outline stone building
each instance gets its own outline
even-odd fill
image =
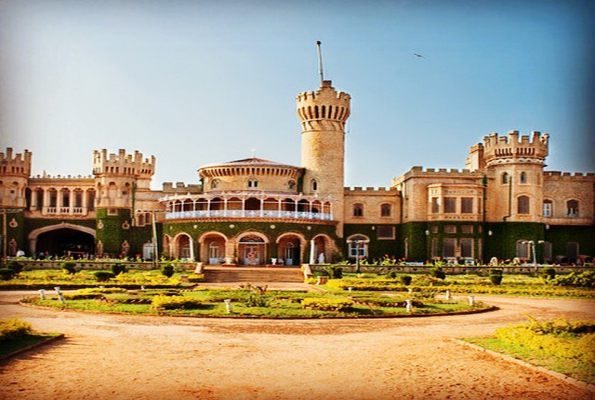
[[[164,183],[162,190],[151,190],[150,185],[155,169],[155,157],[145,158],[140,152],[109,154],[106,150],[94,151],[91,176],[31,176],[31,152],[13,154],[12,148],[0,154],[0,211],[3,216],[3,249],[10,257],[22,249],[30,256],[43,254],[79,256],[91,254],[100,255],[154,257],[156,249],[158,256],[199,260],[207,264],[262,265],[269,264],[297,265],[308,262],[330,262],[360,256],[372,259],[389,256],[410,261],[423,261],[432,259],[487,260],[492,257],[531,259],[534,250],[538,261],[575,262],[595,253],[594,204],[595,174],[565,173],[544,170],[549,135],[536,132],[524,137],[514,130],[503,136],[493,133],[471,148],[465,170],[451,170],[416,167],[395,178],[388,188],[344,188],[344,165],[345,123],[350,114],[350,96],[333,88],[330,81],[323,81],[319,89],[299,94],[296,99],[298,116],[302,127],[302,154],[301,167],[256,158],[206,165],[198,169],[197,184]]]

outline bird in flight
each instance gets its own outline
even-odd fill
[[[414,56],[419,57],[417,58],[422,58],[423,56],[419,54],[415,53],[414,52]]]

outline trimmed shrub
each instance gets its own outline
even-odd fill
[[[14,338],[26,335],[32,333],[31,324],[18,318],[11,318],[11,319],[0,321],[0,342],[6,341]]]
[[[201,307],[202,305],[198,299],[194,299],[184,296],[167,296],[159,295],[153,297],[151,303],[154,308],[161,309],[169,310],[184,309],[196,309]]]
[[[12,269],[8,268],[0,268],[0,279],[2,279],[4,281],[8,281],[15,277],[16,273]]]
[[[165,277],[171,278],[174,274],[175,270],[173,265],[172,264],[168,264],[164,266],[163,267],[161,271],[162,275],[167,276]]]
[[[408,275],[404,275],[400,277],[400,280],[403,285],[410,285],[412,281],[412,277]]]
[[[9,268],[3,268],[1,269],[0,270],[0,279],[5,280],[9,280],[13,279],[16,274],[15,271]]]
[[[502,274],[491,274],[489,277],[490,280],[493,285],[500,285],[502,281],[503,277]]]
[[[498,275],[502,276],[503,274],[503,270],[501,269],[491,269],[490,271],[490,275]]]
[[[328,269],[328,271],[330,279],[342,279],[343,275],[343,270],[341,267],[337,266],[330,266]]]
[[[15,274],[19,274],[24,268],[24,266],[20,263],[14,260],[11,260],[6,266],[6,268],[13,270],[15,273]]]
[[[97,271],[93,273],[98,282],[105,282],[115,277],[114,273],[106,271]]]
[[[550,281],[552,285],[568,286],[581,287],[591,288],[595,288],[595,271],[585,271],[579,274],[573,273],[566,276],[560,276]]]
[[[127,271],[126,266],[123,264],[119,263],[115,263],[111,265],[111,270],[113,274],[117,276],[117,275],[128,272]]]
[[[444,280],[446,278],[446,274],[442,267],[434,267],[429,270],[430,276],[440,279]]]
[[[393,271],[390,271],[387,275],[388,278],[391,279],[396,279],[397,277],[397,272]]]
[[[553,268],[547,268],[542,271],[542,276],[547,280],[551,280],[555,279],[556,275],[556,270]]]
[[[353,309],[354,303],[353,301],[348,299],[342,298],[306,298],[302,300],[302,308],[309,309],[325,311],[349,311]]]
[[[72,262],[63,262],[61,265],[62,270],[69,274],[74,274],[77,272],[76,263]]]

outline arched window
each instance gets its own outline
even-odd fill
[[[258,180],[254,179],[249,179],[248,182],[248,188],[257,188],[259,183]]]
[[[523,184],[527,183],[527,176],[526,172],[521,172],[519,179],[520,183]]]
[[[509,177],[508,173],[504,172],[502,175],[502,176],[501,180],[502,184],[508,184],[509,182]]]
[[[137,226],[144,226],[145,224],[145,217],[142,213],[138,215],[138,219]]]
[[[364,213],[364,208],[363,204],[358,203],[353,205],[353,216],[356,217],[363,217]]]
[[[384,203],[386,204],[381,204],[381,217],[390,217],[391,215],[392,209],[391,204],[388,204]]]
[[[566,202],[567,206],[567,216],[570,217],[578,217],[579,215],[579,201],[575,200],[570,200]]]
[[[359,255],[360,258],[367,257],[368,253],[369,238],[367,236],[359,234],[355,234],[347,238],[348,250],[349,257],[355,258]]]
[[[313,191],[317,191],[318,189],[318,185],[316,180],[312,180],[311,183],[312,192]]]
[[[294,190],[296,187],[296,182],[294,180],[290,180],[288,183],[288,189],[290,190]]]
[[[220,181],[217,179],[215,179],[211,181],[211,189],[217,189],[219,185]]]
[[[529,214],[530,212],[530,200],[528,196],[519,196],[517,199],[517,213],[520,214]]]
[[[553,204],[552,200],[546,199],[543,203],[543,216],[546,217],[552,217],[553,213]]]

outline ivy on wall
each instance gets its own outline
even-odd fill
[[[115,255],[120,254],[122,250],[122,244],[126,239],[132,247],[131,229],[131,214],[130,209],[116,209],[116,215],[108,215],[106,209],[99,208],[96,212],[97,227],[96,232],[96,243],[101,241],[103,246],[103,252]],[[122,227],[127,225],[130,228],[126,229]]]
[[[357,234],[361,234],[369,237],[370,241],[368,248],[368,259],[382,259],[386,254],[390,257],[396,257],[397,259],[402,257],[401,232],[398,225],[391,225],[385,224],[381,225],[375,224],[344,224],[344,240],[342,242],[343,253],[347,255],[348,244],[346,243],[346,239],[352,235]],[[395,239],[378,239],[378,226],[390,226],[394,227],[395,233]]]
[[[17,244],[17,249],[26,250],[26,238],[25,234],[26,230],[25,225],[24,213],[22,210],[17,212],[13,213],[8,212],[0,217],[0,223],[4,224],[5,222],[2,218],[6,218],[6,237],[7,253],[8,255],[8,247],[10,242],[14,239]]]

